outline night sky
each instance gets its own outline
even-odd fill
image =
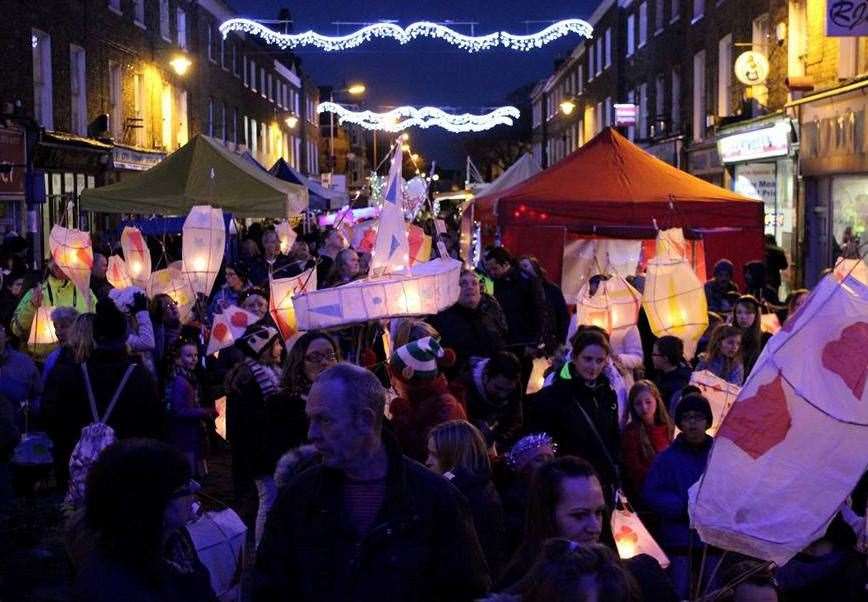
[[[479,112],[482,107],[503,105],[505,95],[523,85],[550,75],[555,58],[568,54],[581,39],[572,34],[538,50],[523,52],[499,49],[470,54],[441,41],[422,39],[403,46],[392,40],[375,41],[349,51],[326,53],[311,47],[296,50],[305,70],[321,85],[340,85],[360,80],[369,87],[364,99],[365,108],[379,110],[380,106],[404,104],[459,108],[463,111]],[[256,19],[276,19],[280,7],[290,8],[296,32],[313,29],[328,36],[339,33],[333,22],[371,22],[383,19],[396,20],[403,27],[414,21],[476,21],[476,35],[502,30],[522,34],[534,32],[546,27],[546,22],[525,25],[524,21],[587,18],[598,3],[594,0],[480,0],[416,2],[404,0],[321,0],[291,3],[279,0],[230,0],[239,15]],[[415,151],[445,167],[463,168],[462,136],[434,128],[425,131],[417,128],[410,131]],[[341,26],[340,33],[345,34],[360,26]],[[456,30],[469,34],[469,29],[455,25]]]

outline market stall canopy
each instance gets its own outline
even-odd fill
[[[95,212],[171,215],[186,215],[195,205],[208,204],[218,206],[238,217],[287,217],[304,211],[308,205],[307,188],[274,177],[230,150],[214,139],[203,135],[198,135],[151,169],[112,185],[84,190],[81,199],[81,209]]]
[[[308,189],[309,197],[309,209],[317,211],[327,211],[341,208],[349,202],[346,194],[328,189],[311,178],[305,176],[297,170],[292,167],[281,157],[275,163],[269,171],[271,175],[285,181],[304,186]]]
[[[505,171],[493,181],[480,189],[475,199],[475,203],[491,203],[496,210],[497,195],[527,180],[543,170],[530,153],[526,153],[517,160]]]

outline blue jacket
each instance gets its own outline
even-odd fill
[[[689,529],[688,504],[688,489],[698,481],[705,469],[712,444],[712,438],[706,435],[705,443],[699,447],[690,446],[684,440],[684,435],[680,433],[673,443],[665,450],[656,456],[644,485],[642,498],[647,507],[660,518],[660,544],[669,554],[686,554],[691,536],[695,547],[699,544],[698,536]]]

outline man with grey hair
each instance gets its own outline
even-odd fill
[[[307,399],[310,440],[322,457],[322,463],[299,474],[284,488],[270,514],[258,552],[254,577],[254,600],[259,601],[285,600],[300,601],[396,601],[472,600],[484,594],[491,583],[465,499],[449,482],[402,455],[394,439],[383,428],[385,389],[370,371],[342,362],[320,374]]]
[[[59,346],[52,351],[47,357],[43,366],[42,383],[44,385],[48,375],[54,367],[66,348],[68,331],[79,315],[78,311],[71,307],[62,306],[53,308],[50,315]]]

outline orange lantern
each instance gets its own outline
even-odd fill
[[[685,357],[692,358],[698,341],[708,327],[708,312],[704,286],[695,273],[686,259],[678,253],[671,251],[672,247],[665,242],[670,231],[659,233],[657,249],[663,251],[648,262],[645,286],[642,299],[652,332],[659,337],[670,335],[680,338],[684,342]]]
[[[670,562],[667,556],[645,527],[622,493],[619,490],[616,494],[616,506],[612,513],[611,520],[611,527],[619,557],[623,559],[629,559],[641,554],[646,554],[654,558],[662,568],[667,568]]]
[[[631,327],[637,323],[639,310],[641,305],[641,294],[616,272],[606,280],[600,280],[594,295],[590,296],[590,281],[585,283],[579,293],[576,306],[576,323],[580,325],[595,325],[610,333],[616,330]]]
[[[190,317],[195,300],[195,296],[193,292],[188,279],[182,272],[179,266],[180,262],[172,263],[168,268],[151,273],[148,296],[153,298],[156,294],[166,294],[177,304],[181,322],[186,322]]]
[[[69,229],[55,224],[50,233],[49,240],[49,247],[54,261],[85,298],[90,299],[90,279],[93,262],[93,253],[91,245],[90,234],[76,229]]]
[[[182,248],[183,270],[188,279],[193,292],[198,294],[209,295],[220,269],[225,249],[225,228],[222,209],[206,206],[194,206],[185,220],[183,227]]]
[[[280,245],[280,252],[286,254],[290,251],[297,237],[297,234],[287,221],[284,220],[276,224],[276,233],[277,233]]]
[[[151,257],[149,249],[140,230],[134,227],[125,227],[121,236],[121,243],[128,275],[134,285],[146,290],[149,286],[152,269]]]
[[[123,258],[113,255],[108,258],[108,266],[106,272],[106,277],[111,286],[117,289],[124,289],[132,286],[132,282],[127,271],[127,268]]]
[[[57,345],[58,341],[53,322],[51,318],[51,313],[54,308],[50,306],[39,306],[37,310],[32,322],[28,342],[28,351],[32,354],[41,357],[46,355]]]
[[[316,268],[312,268],[299,275],[291,278],[276,279],[271,281],[269,311],[274,321],[277,325],[285,341],[298,332],[298,324],[292,299],[295,295],[316,290],[317,286]]]

